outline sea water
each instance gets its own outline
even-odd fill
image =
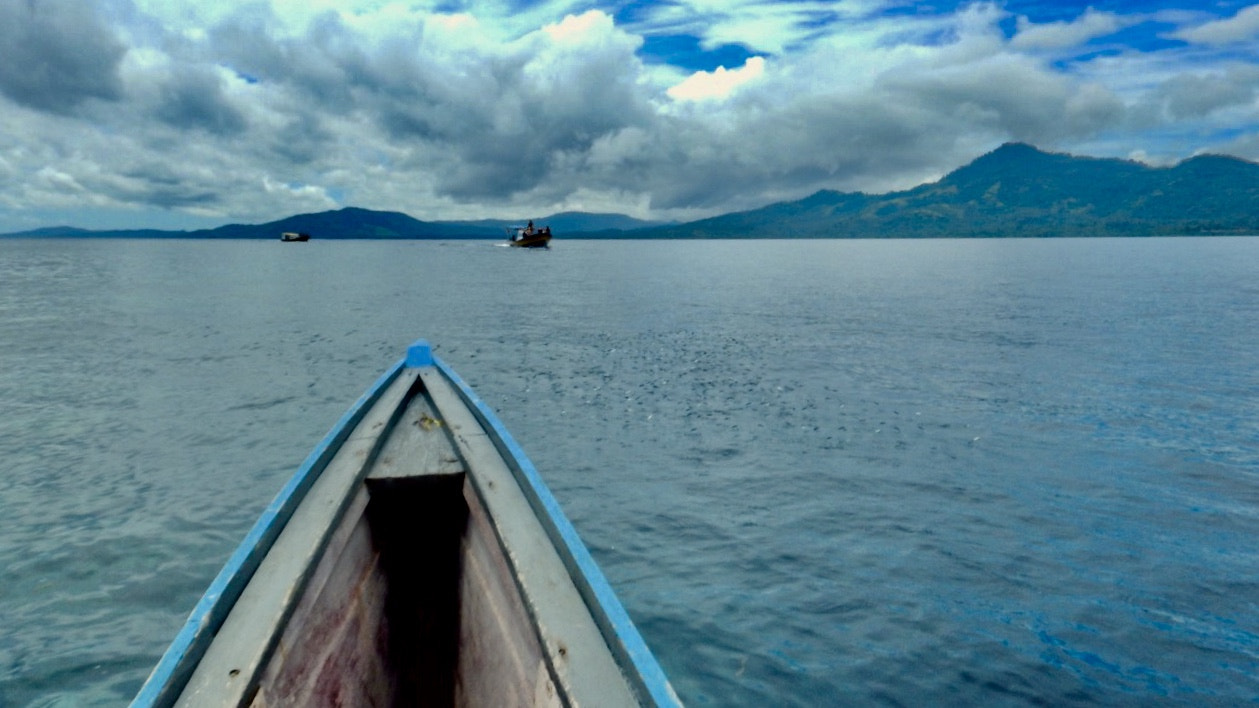
[[[607,242],[557,240],[549,252],[528,252],[480,242],[0,241],[0,706],[121,705],[134,694],[205,588],[268,501],[350,403],[422,336],[499,414],[551,486],[686,703],[693,705],[1233,705],[1259,698],[1259,238],[1050,240]]]

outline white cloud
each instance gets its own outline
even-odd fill
[[[263,190],[269,197],[283,199],[285,203],[300,204],[306,204],[310,211],[332,209],[337,206],[336,201],[329,196],[325,188],[313,185],[280,183],[275,181],[269,176],[264,175],[262,181]]]
[[[1259,40],[1259,5],[1252,5],[1241,10],[1231,18],[1210,21],[1174,32],[1170,36],[1195,44],[1216,46],[1246,42],[1253,42]]]
[[[762,57],[755,56],[747,59],[743,66],[737,69],[728,70],[724,67],[719,67],[712,72],[700,71],[693,74],[678,84],[669,88],[667,92],[669,96],[678,101],[696,101],[728,98],[737,88],[763,77],[766,63]]]
[[[1198,74],[1186,73],[1174,75],[1162,83],[1152,95],[1163,107],[1166,112],[1166,118],[1176,122],[1206,118],[1219,111],[1233,109],[1249,109],[1252,118],[1259,115],[1259,66],[1234,66],[1222,72],[1213,72]]]
[[[1036,24],[1032,23],[1025,17],[1019,17],[1017,23],[1018,32],[1010,42],[1011,49],[1018,50],[1060,49],[1079,46],[1093,39],[1110,35],[1135,22],[1134,18],[1124,18],[1111,13],[1099,12],[1089,8],[1084,15],[1070,22],[1064,21]]]
[[[543,27],[542,31],[556,44],[574,46],[582,46],[594,42],[598,42],[600,38],[613,32],[613,22],[609,16],[597,10],[592,10],[580,15],[568,15],[561,22]]]

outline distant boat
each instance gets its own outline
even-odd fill
[[[274,500],[206,592],[132,704],[139,707],[179,705],[239,705],[677,706],[681,704],[662,670],[537,471],[488,406],[421,339],[365,393],[324,438]]]
[[[509,243],[512,247],[534,248],[549,248],[549,243],[552,237],[550,226],[535,229],[531,221],[524,227],[519,226],[507,227]]]
[[[283,232],[281,235],[280,240],[284,242],[305,242],[310,240],[310,236],[308,233],[298,232]]]

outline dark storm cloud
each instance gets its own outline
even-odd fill
[[[417,41],[413,36],[395,37],[388,42],[394,48],[377,46],[348,27],[337,14],[329,12],[316,17],[301,35],[278,35],[271,26],[278,21],[266,7],[259,7],[239,12],[211,29],[205,49],[225,65],[267,86],[280,86],[299,94],[312,109],[336,113],[350,112],[358,108],[362,96],[396,91],[406,86],[416,58],[397,51],[397,44]]]
[[[762,200],[800,196],[824,188],[862,188],[852,177],[878,172],[894,176],[916,175],[932,167],[939,156],[955,149],[953,132],[922,130],[922,124],[940,118],[920,107],[857,97],[800,100],[768,114],[749,110],[727,125],[676,118],[654,126],[652,132],[601,145],[598,164],[586,163],[587,180],[608,188],[627,189],[635,187],[650,191],[653,209],[709,209],[757,206],[747,196]]]
[[[130,201],[143,203],[166,209],[182,208],[217,204],[222,196],[214,190],[207,190],[178,177],[169,177],[163,178],[152,173],[132,175],[140,183],[140,188],[128,194],[120,194],[119,197],[124,197]]]
[[[0,4],[0,86],[0,92],[17,102],[34,109],[67,114],[89,98],[116,100],[123,95],[119,67],[127,49],[98,13],[100,7],[91,0],[3,0]]]
[[[267,154],[275,156],[284,164],[303,167],[312,163],[329,151],[329,146],[335,144],[337,136],[325,126],[318,114],[311,112],[295,112],[286,119],[278,130],[265,136],[260,142],[259,148]]]
[[[426,25],[398,26],[388,37],[369,39],[332,13],[313,20],[303,36],[272,39],[265,28],[270,19],[264,14],[236,16],[210,31],[213,47],[224,64],[268,87],[282,87],[298,98],[291,107],[304,113],[351,116],[366,131],[379,133],[411,155],[410,168],[432,170],[436,176],[435,193],[462,201],[504,197],[556,183],[551,169],[568,155],[586,152],[596,140],[630,125],[646,125],[654,119],[649,94],[638,80],[641,65],[635,54],[641,41],[613,29],[610,21],[592,28],[593,39],[573,48],[542,33],[503,47],[471,47],[456,53],[449,47],[454,29]],[[188,109],[189,117],[212,115],[202,103],[214,103],[212,90],[189,94],[203,99]],[[563,185],[571,189],[572,175],[565,175]]]
[[[107,197],[120,203],[137,203],[168,209],[204,206],[218,202],[222,194],[193,178],[178,165],[147,161],[143,161],[136,164],[122,164],[115,171],[83,174],[79,179],[83,187],[91,193]]]
[[[586,155],[598,141],[629,127],[647,127],[656,121],[646,91],[634,81],[637,69],[631,44],[588,55],[587,61],[580,62],[544,55],[536,57],[520,71],[499,71],[495,101],[478,100],[472,107],[483,111],[478,122],[484,129],[475,133],[467,132],[468,123],[460,122],[460,134],[451,136],[456,140],[461,167],[442,187],[442,192],[463,200],[495,195],[505,195],[551,185],[570,191],[580,185],[581,176],[572,174],[572,157]],[[510,120],[501,119],[504,112],[514,117]]]
[[[239,110],[229,103],[224,95],[220,75],[212,68],[201,66],[180,68],[165,81],[160,91],[160,103],[156,110],[157,117],[172,127],[200,129],[219,135],[228,135],[237,133],[244,129],[246,122]]]

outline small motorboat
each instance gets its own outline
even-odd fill
[[[310,236],[308,233],[300,232],[282,232],[280,240],[284,242],[305,242],[310,240]]]
[[[205,593],[131,705],[135,706],[642,706],[681,705],[664,673],[535,468],[487,405],[421,339],[362,396],[323,439],[273,501]]]
[[[509,244],[514,247],[533,248],[549,248],[549,244],[552,238],[551,230],[549,226],[538,228],[534,227],[531,220],[526,226],[515,226],[507,228]]]

